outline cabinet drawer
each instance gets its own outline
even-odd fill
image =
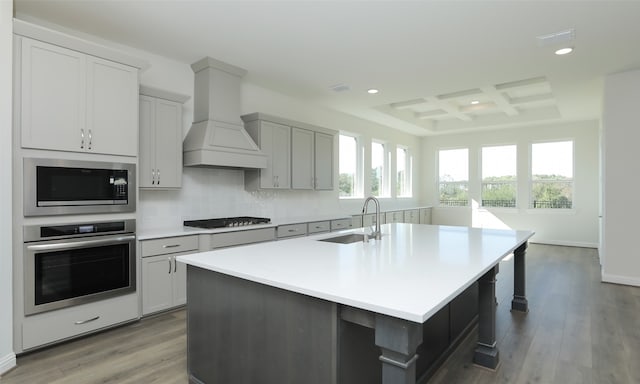
[[[293,224],[278,226],[277,231],[277,237],[282,238],[296,236],[302,236],[307,234],[307,225],[305,222],[300,224]]]
[[[336,220],[332,220],[331,223],[331,231],[335,231],[349,229],[352,227],[352,220],[350,219],[338,219]]]
[[[22,342],[24,350],[44,345],[69,338],[81,335],[138,318],[138,297],[136,293],[101,301],[26,317],[23,322],[22,329]]]
[[[330,223],[330,221],[321,221],[317,222],[312,222],[308,223],[308,232],[309,234],[316,233],[329,232],[331,228]]]
[[[247,244],[269,241],[273,241],[275,238],[275,228],[262,228],[264,229],[242,230],[231,232],[219,233],[211,235],[211,249]]]
[[[403,211],[394,211],[392,212],[386,212],[386,223],[399,223],[404,221],[404,215]]]
[[[141,241],[141,245],[142,257],[190,251],[198,251],[198,235],[192,235],[190,236],[184,236],[172,237]]]

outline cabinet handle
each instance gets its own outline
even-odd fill
[[[157,171],[157,183],[155,184],[160,185],[160,171],[159,169],[155,170]]]
[[[172,268],[171,257],[168,257],[169,267],[168,274],[171,274]]]
[[[92,131],[90,128],[88,131],[88,138],[89,140],[88,145],[88,149],[91,150],[92,148]]]
[[[155,169],[152,169],[152,185],[155,185],[155,177],[156,179],[155,173]]]
[[[90,319],[85,320],[77,321],[73,324],[78,325],[80,325],[95,321],[96,319],[97,321],[100,317],[101,316],[97,316]]]
[[[289,229],[288,232],[292,233],[297,232],[299,231],[296,229]]]
[[[180,244],[172,244],[168,245],[163,245],[163,248],[175,248],[180,246]]]
[[[276,187],[279,187],[279,176],[275,176],[276,182]]]
[[[84,129],[81,129],[81,144],[80,148],[83,149],[84,149]]]
[[[178,272],[177,271],[177,261],[175,257],[173,257],[174,265],[174,273]]]

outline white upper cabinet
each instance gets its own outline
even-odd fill
[[[316,190],[334,190],[333,179],[333,170],[334,166],[333,162],[334,158],[334,151],[333,147],[334,137],[330,135],[318,132],[315,132],[315,182],[314,186]]]
[[[182,177],[182,105],[189,97],[141,86],[140,91],[140,154],[139,158],[140,188],[166,189],[180,188]]]
[[[315,180],[314,173],[314,132],[309,130],[293,127],[292,130],[292,189],[314,189]]]
[[[292,189],[299,189],[333,190],[333,162],[334,157],[333,146],[334,136],[319,132],[293,127],[292,130]]]
[[[136,68],[101,59],[72,50],[27,38],[21,38],[20,86],[22,147],[31,148],[133,156],[137,155],[137,131],[138,117],[137,113],[138,73]]]
[[[267,157],[267,168],[256,170],[249,170],[245,171],[245,185],[248,190],[262,189],[291,189],[291,128],[285,125],[263,120],[248,121],[245,125],[246,130]]]
[[[86,125],[89,135],[88,151],[97,153],[136,156],[138,148],[138,69],[90,56],[87,56],[87,102]]]
[[[256,170],[245,170],[245,186],[246,190],[267,189],[331,190],[334,190],[334,171],[335,159],[334,142],[337,132],[332,130],[261,113],[255,113],[242,116],[245,125],[245,129],[267,157],[267,168]]]

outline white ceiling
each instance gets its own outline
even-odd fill
[[[17,18],[36,18],[191,64],[207,55],[248,70],[247,80],[309,102],[418,135],[438,134],[564,120],[598,119],[601,111],[602,80],[604,75],[640,67],[640,1],[306,1],[245,1],[59,0],[14,0]],[[541,46],[535,37],[568,29],[575,29],[574,52],[565,56],[554,56],[555,44]],[[348,84],[349,90],[337,93],[331,87]],[[373,87],[381,92],[370,96],[366,90]],[[470,100],[479,100],[479,105],[470,106]]]

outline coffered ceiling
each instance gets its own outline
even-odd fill
[[[603,78],[608,74],[640,67],[640,1],[538,1],[534,0],[490,1],[401,1],[295,1],[125,0],[14,0],[16,17],[28,20],[39,19],[147,51],[189,64],[207,55],[246,69],[246,80],[319,106],[418,135],[430,135],[599,118],[601,113]],[[564,45],[574,46],[574,53],[562,56],[553,55],[554,50]],[[568,39],[553,39],[541,42],[540,36],[550,36],[569,29]],[[378,94],[367,94],[369,88],[379,88]]]

